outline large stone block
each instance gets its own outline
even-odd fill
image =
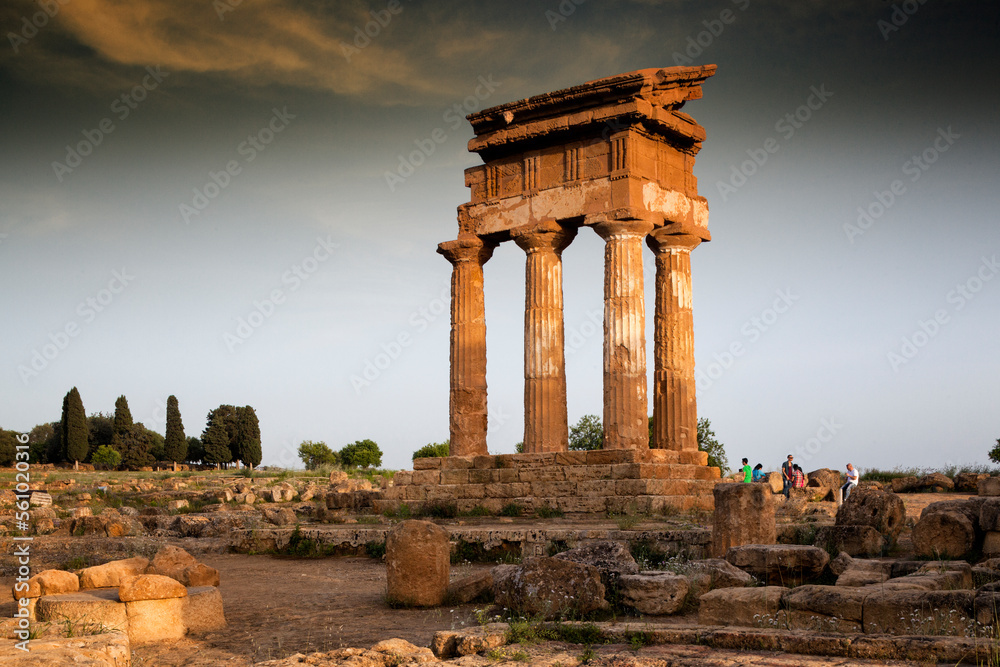
[[[531,617],[539,616],[549,620],[570,616],[584,615],[608,607],[600,572],[595,566],[547,557],[528,558],[522,565],[507,569],[494,568],[494,598],[496,604],[515,613]]]
[[[188,594],[184,601],[182,610],[183,616],[183,624],[187,632],[194,633],[199,633],[217,630],[226,627],[222,597],[219,589],[213,586],[188,587]]]
[[[842,525],[840,526],[825,526],[817,531],[814,544],[819,547],[831,553],[845,552],[851,556],[875,556],[881,554],[886,545],[883,537],[875,528],[865,525]]]
[[[128,620],[128,633],[130,641],[134,644],[150,643],[159,641],[181,639],[185,635],[184,610],[185,599],[179,597],[130,601],[125,604]]]
[[[783,599],[788,592],[787,588],[779,586],[767,586],[763,587],[733,588],[721,588],[701,595],[698,616],[698,625],[711,625],[757,627],[773,627],[783,625],[784,613],[781,608]]]
[[[977,535],[981,532],[980,519],[983,505],[990,500],[986,497],[973,496],[965,499],[955,499],[935,502],[928,505],[921,511],[921,518],[933,513],[944,512],[956,512],[964,515],[969,521]]]
[[[913,528],[912,535],[915,552],[921,556],[939,558],[960,558],[970,551],[975,541],[975,532],[972,524],[964,513],[945,511],[924,514]]]
[[[411,483],[417,485],[432,485],[439,484],[441,475],[439,470],[433,469],[435,470],[414,470]],[[421,461],[427,461],[432,459],[417,459],[414,463]]]
[[[869,590],[836,586],[806,585],[792,589],[783,601],[787,609],[790,629],[863,633],[863,604],[866,597],[870,594]]]
[[[979,480],[977,484],[978,495],[991,497],[994,496],[1000,496],[1000,477],[990,477]]]
[[[853,490],[846,501],[838,509],[835,521],[837,526],[871,526],[890,542],[895,541],[903,527],[905,519],[905,507],[902,501],[896,494],[866,487],[858,487]]]
[[[980,505],[979,518],[979,529],[985,532],[992,531],[1000,531],[1000,498],[986,497]]]
[[[577,494],[581,496],[609,496],[616,495],[616,489],[617,481],[608,479],[603,480],[583,481],[577,482]]]
[[[741,587],[749,586],[753,580],[750,574],[732,565],[726,559],[711,559],[695,560],[687,562],[686,574],[692,594],[699,596],[704,593],[718,588]]]
[[[558,559],[595,566],[600,572],[603,583],[607,591],[615,591],[621,576],[639,573],[639,567],[630,552],[627,546],[619,542],[602,540],[588,543],[553,556]]]
[[[74,635],[98,634],[102,631],[127,631],[128,621],[125,604],[120,601],[117,590],[92,590],[82,592],[43,596],[38,601],[35,611],[37,621],[69,625]]]
[[[874,587],[862,605],[865,633],[884,633],[906,635],[961,635],[969,632],[974,622],[974,591],[881,591]]]
[[[448,531],[428,521],[404,521],[393,528],[386,538],[387,598],[390,602],[415,606],[435,606],[444,603],[449,582],[450,560],[450,548]]]
[[[123,602],[170,599],[186,597],[187,593],[185,586],[175,579],[165,576],[153,574],[145,574],[125,580],[118,589],[119,599]]]
[[[644,572],[637,574],[630,574],[621,576],[618,583],[621,602],[643,614],[656,615],[668,615],[677,613],[682,610],[691,584],[686,577],[667,572]]]
[[[185,569],[198,563],[196,559],[183,549],[172,545],[165,545],[159,549],[150,564],[146,572],[150,574],[155,574],[173,578],[179,582]]]
[[[726,554],[726,560],[731,564],[749,573],[760,580],[772,585],[796,585],[814,580],[823,573],[830,559],[826,551],[817,547],[802,545],[743,545],[730,548]]]
[[[712,555],[716,557],[724,556],[730,547],[748,544],[774,544],[776,540],[776,531],[773,500],[769,488],[760,484],[742,484],[720,483],[715,486],[713,492],[715,505],[713,527]]]
[[[567,481],[572,481],[611,480],[612,476],[611,465],[587,465],[585,466],[573,466],[565,468],[565,477]]]
[[[113,561],[101,565],[85,568],[79,571],[80,589],[86,589],[118,587],[125,579],[143,574],[149,565],[149,560],[141,556],[128,559]]]
[[[12,594],[14,598],[35,598],[47,595],[55,595],[79,591],[79,579],[77,575],[67,571],[51,569],[43,571],[29,578],[27,592],[20,592]]]

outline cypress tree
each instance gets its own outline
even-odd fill
[[[213,412],[209,412],[209,423],[201,438],[204,449],[204,462],[211,464],[222,464],[229,463],[232,459],[229,437],[222,417],[212,417]]]
[[[259,422],[254,410],[251,406],[245,406],[236,409],[237,413],[237,436],[235,449],[238,453],[238,458],[246,466],[253,468],[260,464],[262,456]]]
[[[115,401],[114,429],[116,434],[123,435],[132,427],[133,421],[126,398],[123,394]]]
[[[81,397],[77,388],[73,387],[64,398],[62,421],[62,452],[66,460],[76,463],[86,459],[89,447],[88,437],[89,431],[85,412]]]
[[[114,437],[115,446],[113,448],[121,454],[121,464],[122,468],[135,470],[153,464],[153,458],[149,452],[151,443],[147,431],[142,423],[135,423],[128,427],[124,433],[116,433]]]
[[[167,400],[166,427],[164,454],[167,460],[178,462],[184,461],[187,454],[187,441],[184,434],[183,425],[176,396],[170,395]]]

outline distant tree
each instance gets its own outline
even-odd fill
[[[98,468],[117,469],[121,462],[121,456],[119,452],[107,445],[100,445],[93,454],[90,461]]]
[[[184,460],[193,463],[201,462],[204,458],[204,447],[201,441],[198,437],[191,436],[187,438],[187,453]]]
[[[62,420],[62,452],[66,460],[76,462],[85,460],[89,451],[87,419],[81,397],[77,388],[73,387],[64,398]]]
[[[99,413],[93,413],[87,418],[89,438],[88,439],[88,460],[92,461],[93,455],[100,446],[111,446],[114,438],[114,421],[113,416],[98,412]]]
[[[236,454],[236,458],[246,466],[253,468],[260,464],[262,456],[260,431],[258,419],[252,406],[236,407],[236,432],[235,443],[231,448]]]
[[[299,446],[298,451],[298,456],[303,462],[307,470],[314,470],[326,465],[336,465],[340,463],[340,457],[338,453],[333,451],[323,442],[315,442],[307,440],[302,442]]]
[[[725,450],[724,445],[717,440],[708,418],[700,418],[698,421],[698,428],[697,437],[699,450],[704,451],[708,453],[708,466],[719,467],[724,477],[729,470],[728,460]]]
[[[167,398],[166,417],[166,429],[164,449],[164,460],[179,462],[184,461],[187,455],[188,444],[185,438],[183,425],[177,399],[173,394]]]
[[[56,429],[59,425],[59,422],[38,424],[29,431],[29,462],[33,464],[36,463],[44,463],[46,460],[46,453],[49,441],[55,439],[58,443],[59,439],[56,436]]]
[[[123,433],[116,432],[112,448],[120,452],[122,459],[120,464],[123,469],[134,470],[149,466],[154,462],[150,449],[151,443],[148,429],[141,423],[134,423]]]
[[[11,466],[14,464],[17,451],[18,440],[17,439],[18,432],[0,429],[0,466]]]
[[[120,395],[115,403],[114,424],[114,430],[116,434],[124,435],[130,429],[134,422],[125,395]]]
[[[64,460],[64,454],[63,429],[61,420],[56,422],[52,422],[53,430],[52,435],[44,442],[44,453],[40,460],[45,463],[58,463]]]
[[[382,453],[377,444],[373,441],[369,439],[364,439],[345,446],[340,451],[340,456],[341,464],[346,467],[377,467],[381,466],[382,458]]]
[[[204,448],[203,462],[210,464],[223,465],[232,461],[232,455],[229,445],[229,438],[223,416],[219,415],[212,418],[212,412],[209,412],[210,421],[201,438]]]
[[[145,429],[145,433],[149,444],[148,452],[149,456],[152,461],[166,461],[165,454],[165,440],[164,436],[157,432],[149,429]]]
[[[990,451],[988,455],[990,460],[996,463],[1000,463],[1000,438],[998,438],[994,447]]]
[[[412,459],[432,457],[442,457],[449,456],[450,450],[450,441],[448,440],[441,443],[430,443],[415,451],[412,456]]]
[[[517,442],[514,447],[515,451],[515,453],[519,454],[524,453],[524,440]]]
[[[598,450],[602,448],[603,444],[603,428],[599,417],[595,415],[584,415],[575,425],[570,428],[569,437],[569,450]]]

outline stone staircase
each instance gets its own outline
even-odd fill
[[[543,507],[569,513],[666,513],[696,509],[710,510],[714,509],[713,488],[720,478],[720,469],[708,466],[705,451],[641,450],[608,450],[420,458],[414,461],[414,470],[396,472],[392,486],[384,490],[382,498],[374,500],[375,512],[397,511],[404,503],[413,511],[435,504],[456,504],[458,512],[469,512],[480,507],[495,515],[507,504],[516,503],[529,513]]]

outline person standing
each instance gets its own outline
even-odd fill
[[[742,461],[743,465],[742,470],[744,476],[743,483],[751,483],[752,479],[752,470],[748,463],[748,459],[743,457]]]
[[[847,482],[841,487],[842,499],[846,502],[851,491],[857,486],[859,479],[858,471],[854,468],[852,464],[848,463],[846,467],[847,469]]]
[[[789,454],[786,462],[782,464],[781,469],[783,485],[782,493],[785,495],[786,499],[790,497],[790,489],[792,488],[794,472],[793,467],[793,456]]]

